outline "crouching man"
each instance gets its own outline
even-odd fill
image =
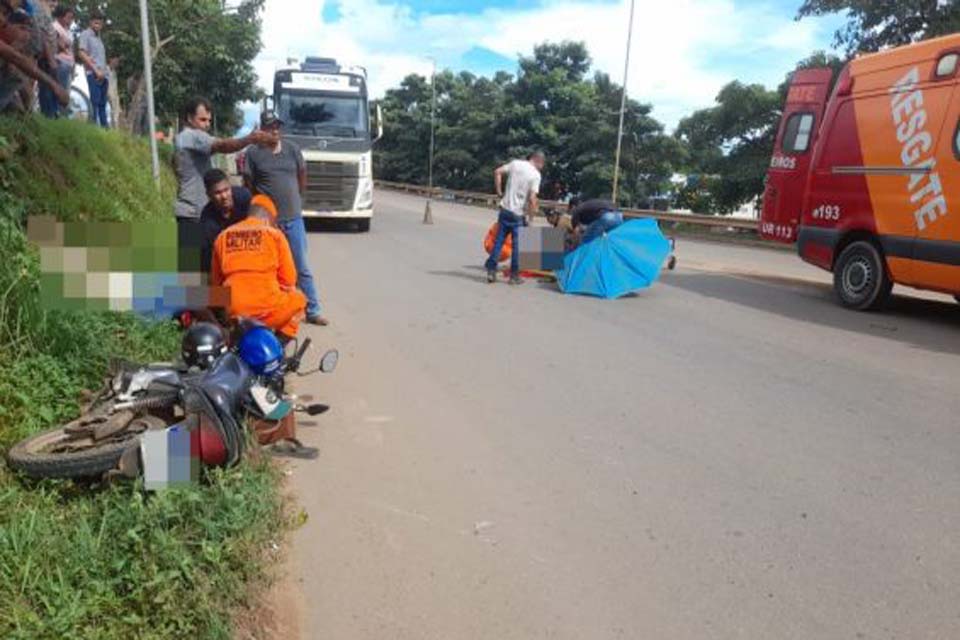
[[[600,199],[594,199],[581,202],[575,197],[570,203],[571,227],[582,236],[582,242],[588,242],[613,230],[624,222],[623,214],[615,204],[609,201]]]
[[[307,305],[306,296],[296,288],[297,274],[291,250],[284,234],[275,227],[276,209],[271,200],[264,196],[257,196],[252,201],[247,218],[224,229],[215,240],[211,270],[211,285],[229,288],[230,301],[228,311],[231,318],[244,317],[256,319],[277,332],[282,341],[288,341],[296,336]]]

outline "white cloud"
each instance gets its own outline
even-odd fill
[[[531,52],[536,43],[569,39],[586,41],[596,68],[609,73],[618,83],[621,79],[630,2],[596,4],[585,0],[550,0],[527,9],[506,10],[491,8],[477,14],[417,15],[401,0],[342,0],[338,5],[341,17],[334,25],[322,22],[324,0],[267,0],[264,18],[264,49],[256,64],[263,88],[268,89],[274,67],[288,56],[322,55],[368,67],[372,92],[377,96],[410,73],[430,74],[430,55],[441,61],[454,61],[473,47],[481,46],[511,58]],[[792,14],[755,5],[739,8],[733,0],[673,0],[653,2],[638,1],[628,87],[631,97],[654,104],[656,116],[670,126],[694,109],[710,105],[721,86],[736,78],[774,85],[795,62],[817,48],[817,25],[811,22],[794,22]],[[735,71],[715,59],[718,55],[728,59],[732,51],[744,57],[756,56],[758,63]]]

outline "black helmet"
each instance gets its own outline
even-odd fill
[[[191,325],[182,338],[181,347],[181,355],[184,362],[191,367],[195,366],[205,370],[222,354],[227,351],[226,339],[221,328],[216,324],[204,322],[200,322]]]

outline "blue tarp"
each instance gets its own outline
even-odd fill
[[[656,220],[646,218],[630,220],[607,233],[580,246],[565,256],[563,269],[557,272],[558,285],[564,293],[591,295],[609,299],[620,297],[634,291],[646,288],[655,282],[671,250],[670,242],[662,233]]]

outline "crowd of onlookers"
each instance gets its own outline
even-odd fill
[[[119,111],[114,73],[119,61],[116,57],[109,59],[101,35],[106,20],[101,13],[94,11],[87,16],[84,30],[75,29],[76,15],[74,8],[55,0],[0,0],[0,113],[27,113],[36,109],[51,119],[70,114],[70,92],[79,62],[86,76],[91,120],[104,127],[109,127],[107,104],[111,102],[114,115]]]

